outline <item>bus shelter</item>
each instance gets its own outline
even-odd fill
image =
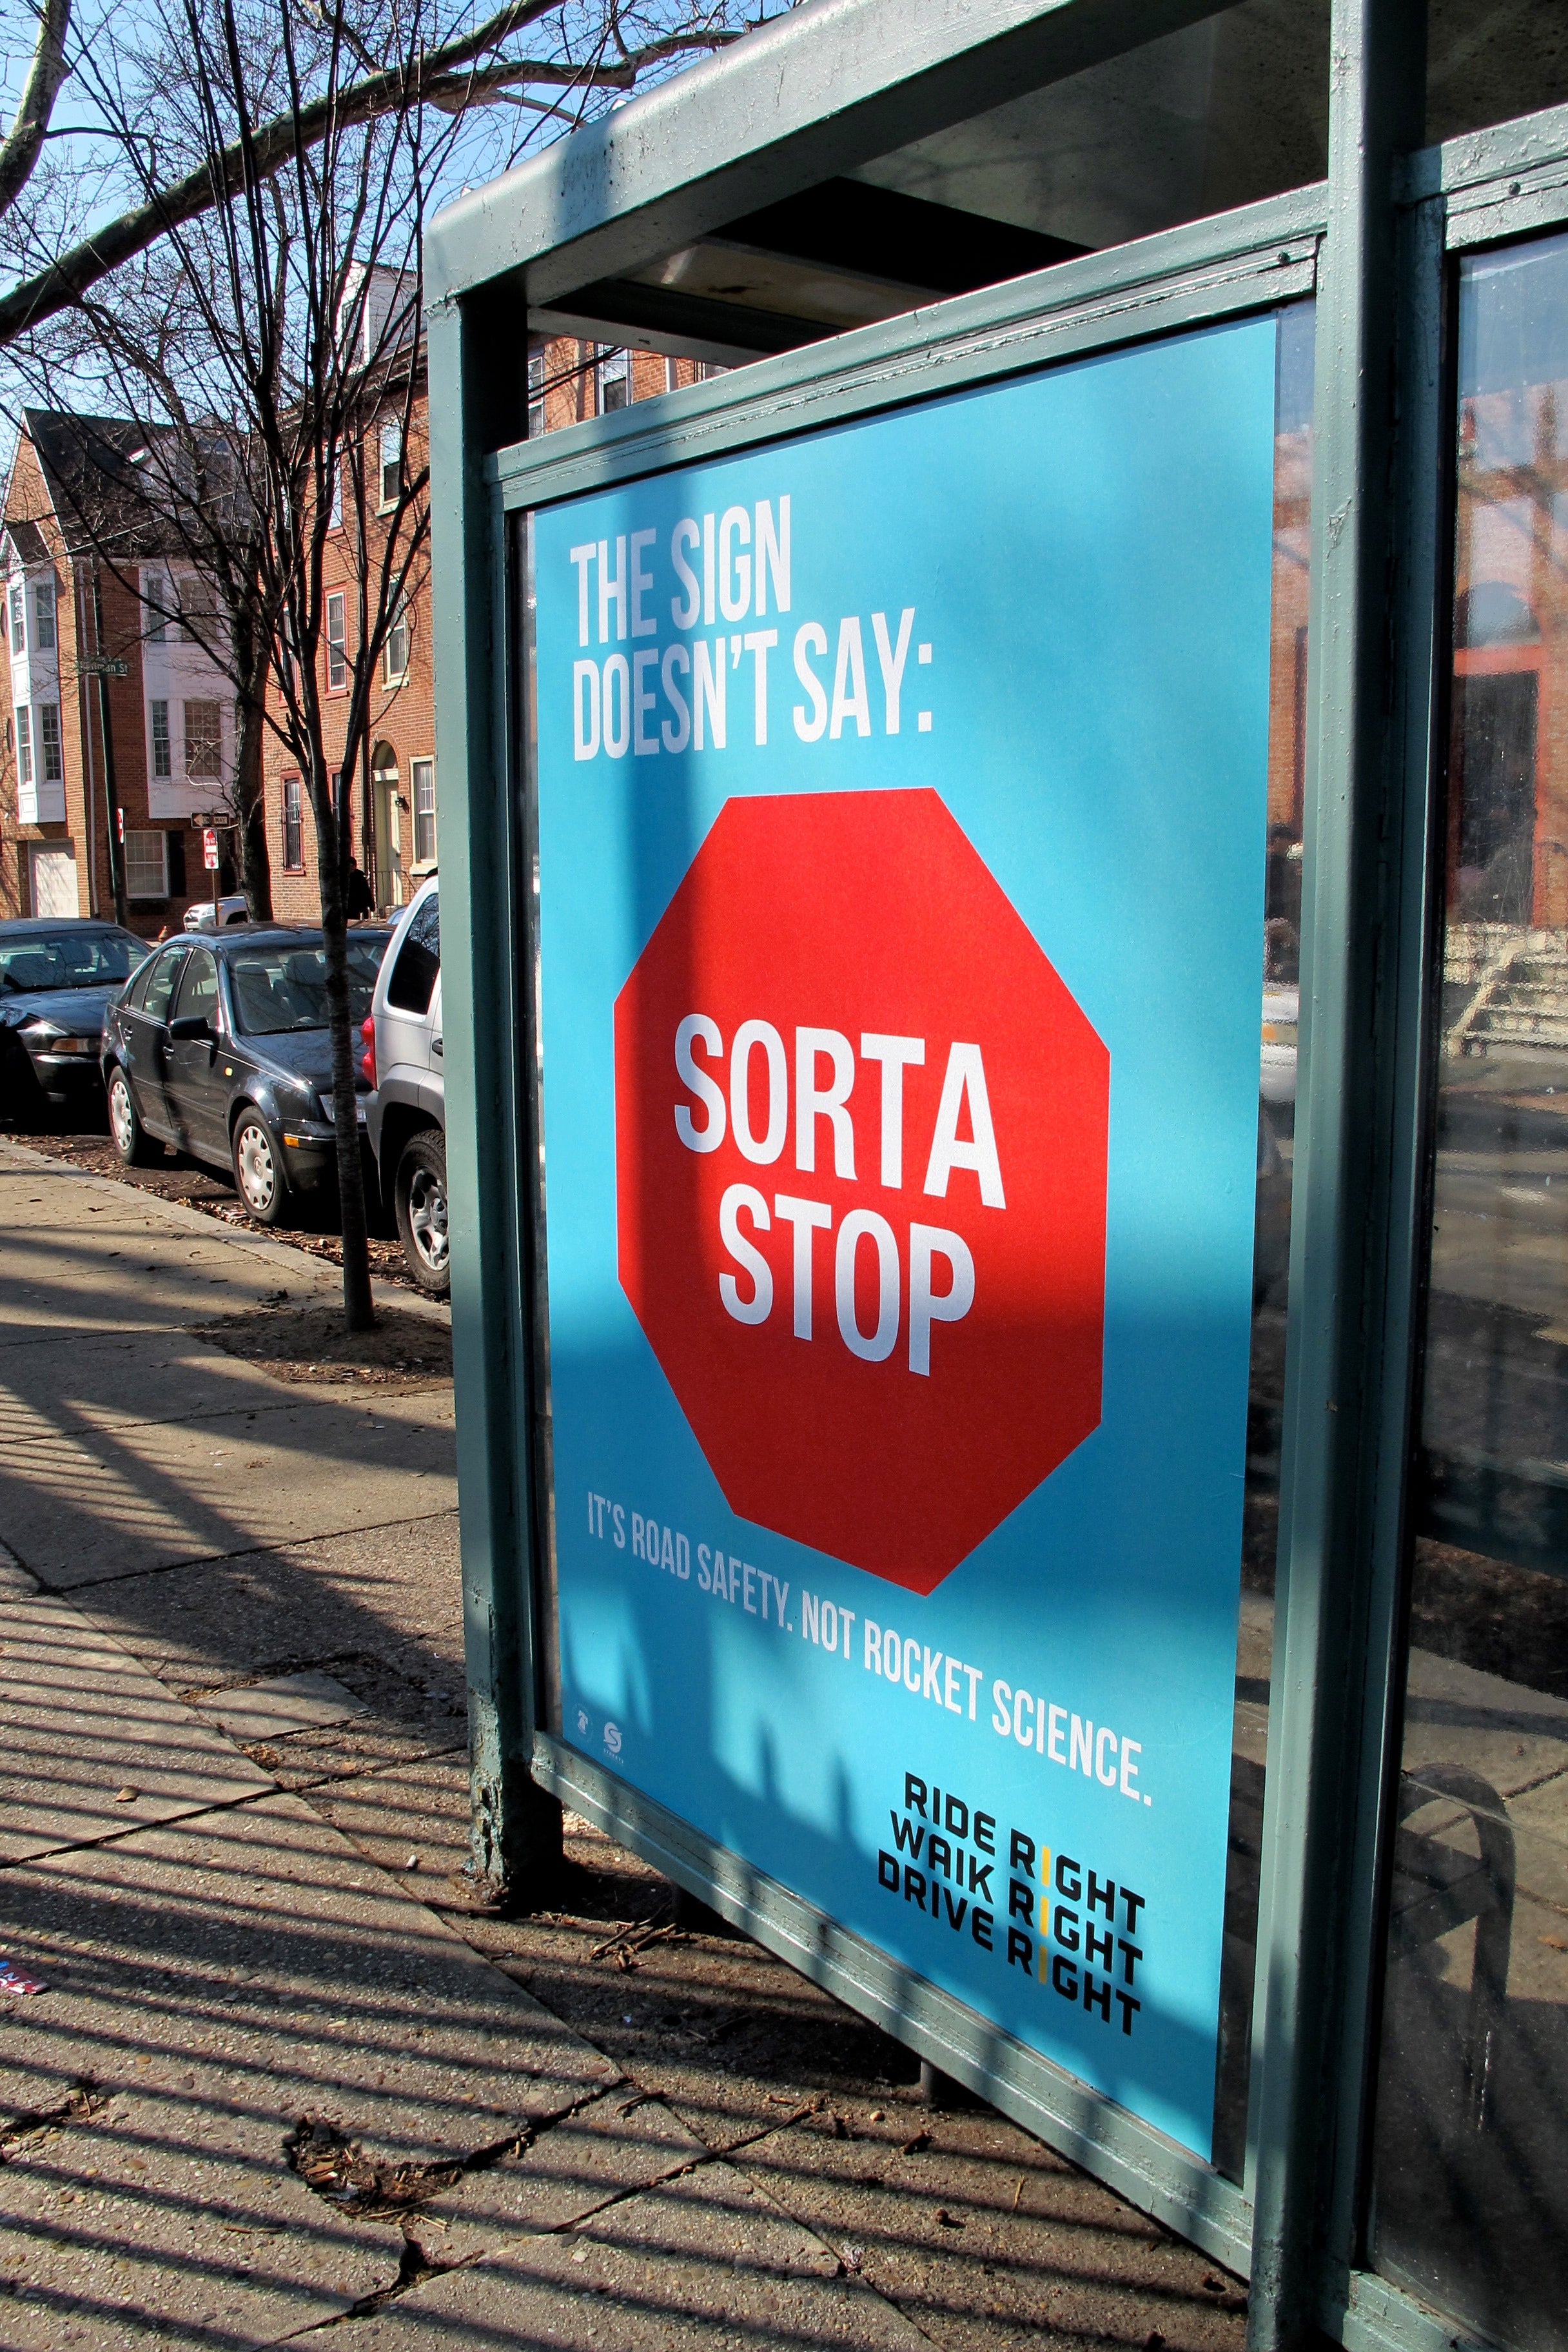
[[[447,209],[426,243],[453,1284],[477,1868],[512,1901],[547,1881],[565,1802],[915,2050],[1250,2281],[1253,2343],[1551,2352],[1568,2344],[1568,29],[1558,8],[1502,0],[815,0]],[[701,362],[685,388],[530,437],[530,352],[555,337]]]

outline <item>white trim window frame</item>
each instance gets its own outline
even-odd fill
[[[305,871],[303,838],[303,793],[301,779],[295,774],[281,779],[282,849],[284,873],[301,874]]]
[[[384,650],[384,683],[389,687],[400,684],[406,678],[411,653],[412,630],[409,606],[405,601],[397,608],[387,629]]]
[[[378,511],[385,512],[395,506],[402,489],[405,452],[402,425],[398,419],[388,419],[378,426]]]
[[[414,759],[409,765],[414,835],[414,866],[416,870],[436,864],[437,852],[437,818],[435,787],[435,762],[433,758]]]
[[[597,412],[601,416],[616,413],[634,404],[630,351],[620,346],[601,346],[595,364]]]
[[[19,785],[31,789],[35,782],[30,707],[23,702],[16,706],[16,751]]]
[[[151,901],[165,899],[169,897],[167,836],[164,831],[126,829],[123,841],[126,895],[130,900]]]
[[[58,701],[43,701],[37,707],[39,751],[41,771],[40,781],[45,783],[62,783],[64,779],[60,708]]]
[[[344,691],[347,682],[346,646],[346,591],[340,590],[327,593],[325,600],[325,636],[327,658],[327,686],[330,692]]]
[[[142,631],[144,643],[163,646],[167,640],[168,624],[172,609],[169,574],[154,566],[142,570],[141,576],[142,603],[145,617]]]
[[[217,699],[193,697],[183,701],[184,746],[185,776],[189,782],[220,782],[222,778],[222,705]]]

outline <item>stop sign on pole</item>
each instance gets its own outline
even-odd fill
[[[730,802],[721,812],[622,991],[615,1010],[618,1266],[624,1289],[729,1503],[741,1517],[918,1592],[929,1592],[1091,1433],[1100,1419],[1103,1317],[1109,1055],[1072,995],[934,791],[800,793]]]

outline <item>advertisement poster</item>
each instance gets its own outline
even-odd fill
[[[566,1741],[986,2018],[1206,2158],[1210,2147],[1226,1853],[1258,1113],[1275,331],[1268,320],[1232,325],[947,397],[541,510],[532,522],[546,1202],[563,1727]]]

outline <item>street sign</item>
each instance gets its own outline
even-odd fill
[[[217,835],[216,829],[210,827],[205,830],[203,839],[203,861],[205,869],[216,872],[220,865]]]
[[[86,677],[125,678],[129,674],[129,665],[124,659],[88,656],[79,656],[78,667],[79,674]]]
[[[1206,2158],[1211,2142],[1226,1866],[1251,1298],[1268,728],[1275,328],[1265,320],[1123,352],[543,508],[532,516],[550,1386],[562,1736],[567,1743],[980,2015]]]

